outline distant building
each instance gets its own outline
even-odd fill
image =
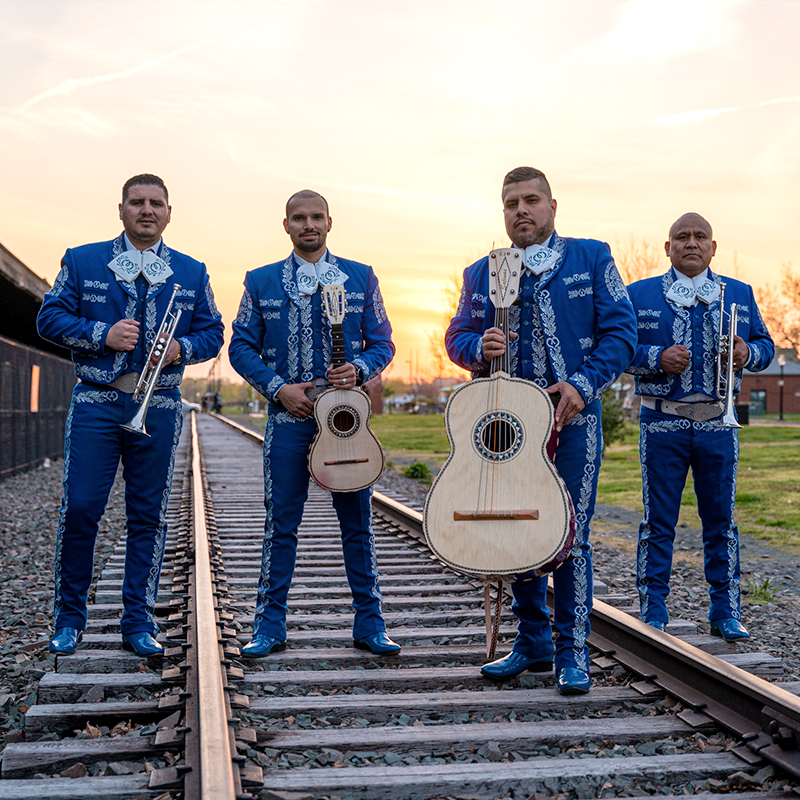
[[[38,465],[46,459],[63,456],[63,430],[75,381],[74,371],[67,351],[41,339],[36,330],[36,319],[44,294],[51,287],[0,243],[0,477]]]
[[[780,385],[781,375],[780,355],[776,355],[771,364],[763,372],[751,373],[745,370],[743,374],[741,391],[738,397],[738,403],[749,403],[751,417],[766,413],[778,414],[780,410],[781,389]],[[800,413],[800,364],[793,358],[786,357],[783,369],[783,414]]]

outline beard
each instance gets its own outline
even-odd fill
[[[325,234],[319,233],[314,240],[305,240],[299,237],[293,242],[296,249],[300,251],[312,253],[325,246],[326,238],[327,238]]]
[[[547,224],[535,227],[524,232],[514,229],[510,235],[511,240],[517,247],[524,248],[534,244],[541,244],[548,239],[553,231],[552,222]]]

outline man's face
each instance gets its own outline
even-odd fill
[[[519,247],[524,248],[534,244],[541,244],[553,233],[557,202],[553,199],[549,198],[540,180],[536,179],[507,185],[502,192],[505,226],[511,241]]]
[[[716,243],[712,238],[712,230],[707,221],[696,215],[686,215],[678,220],[670,230],[670,238],[665,244],[665,251],[675,269],[689,277],[695,276],[703,272],[709,265],[716,251]]]
[[[119,215],[127,235],[132,244],[139,249],[145,249],[158,242],[171,217],[171,207],[167,202],[165,193],[161,187],[153,185],[135,185],[129,188],[128,194],[124,202],[119,204]]]
[[[320,197],[301,198],[294,199],[289,205],[287,217],[284,221],[284,227],[289,236],[296,251],[300,254],[312,255],[317,254],[321,255],[325,248],[327,235],[333,225],[325,203]]]

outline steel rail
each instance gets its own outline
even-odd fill
[[[779,687],[667,634],[660,632],[610,605],[595,599],[593,605],[589,643],[605,655],[611,656],[628,669],[677,698],[692,710],[683,713],[701,723],[703,716],[709,718],[747,742],[735,751],[744,759],[755,762],[761,757],[795,777],[800,777],[800,698]],[[422,514],[379,492],[373,491],[373,503],[375,511],[426,545]],[[251,430],[219,415],[213,415],[251,439],[263,442],[263,437]],[[552,580],[548,589],[549,600],[552,601]]]
[[[237,795],[231,749],[223,671],[210,559],[199,442],[196,419],[196,410],[191,411],[192,477],[195,592],[196,606],[196,658],[197,672],[196,687],[199,717],[199,745],[200,799],[205,800],[235,800]]]

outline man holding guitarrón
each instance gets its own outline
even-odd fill
[[[559,398],[554,419],[560,434],[554,462],[574,501],[577,525],[574,546],[566,561],[554,572],[556,644],[555,659],[558,689],[565,694],[583,693],[590,689],[587,639],[592,601],[592,570],[589,526],[594,509],[602,449],[601,394],[630,363],[636,341],[635,319],[630,301],[607,245],[595,240],[561,238],[555,231],[554,221],[557,205],[543,172],[523,166],[505,175],[502,194],[506,230],[515,247],[524,252],[527,267],[520,283],[520,302],[510,314],[510,374],[533,382]],[[488,257],[466,268],[459,308],[446,333],[446,347],[451,360],[477,377],[488,375],[491,359],[505,354],[506,344],[502,330],[492,327],[493,307],[489,295]],[[514,612],[518,619],[518,633],[510,655],[483,666],[482,673],[492,679],[507,679],[526,670],[547,672],[553,668],[553,640],[546,598],[547,577],[513,582]]]
[[[269,401],[264,443],[264,464],[266,517],[261,570],[252,640],[241,652],[244,657],[263,657],[285,646],[287,599],[295,564],[297,534],[309,488],[308,453],[317,430],[308,391],[327,378],[330,385],[351,390],[383,371],[394,355],[391,330],[376,277],[370,266],[332,256],[325,243],[332,224],[326,200],[316,192],[305,190],[294,194],[287,203],[284,227],[294,247],[287,259],[249,272],[230,344],[230,364]],[[355,609],[353,632],[355,646],[376,653],[397,653],[401,648],[385,634],[374,541],[371,529],[371,488],[331,494],[340,524],[345,566]],[[332,367],[331,328],[323,313],[320,286],[343,283],[348,306],[343,321],[345,364]]]

